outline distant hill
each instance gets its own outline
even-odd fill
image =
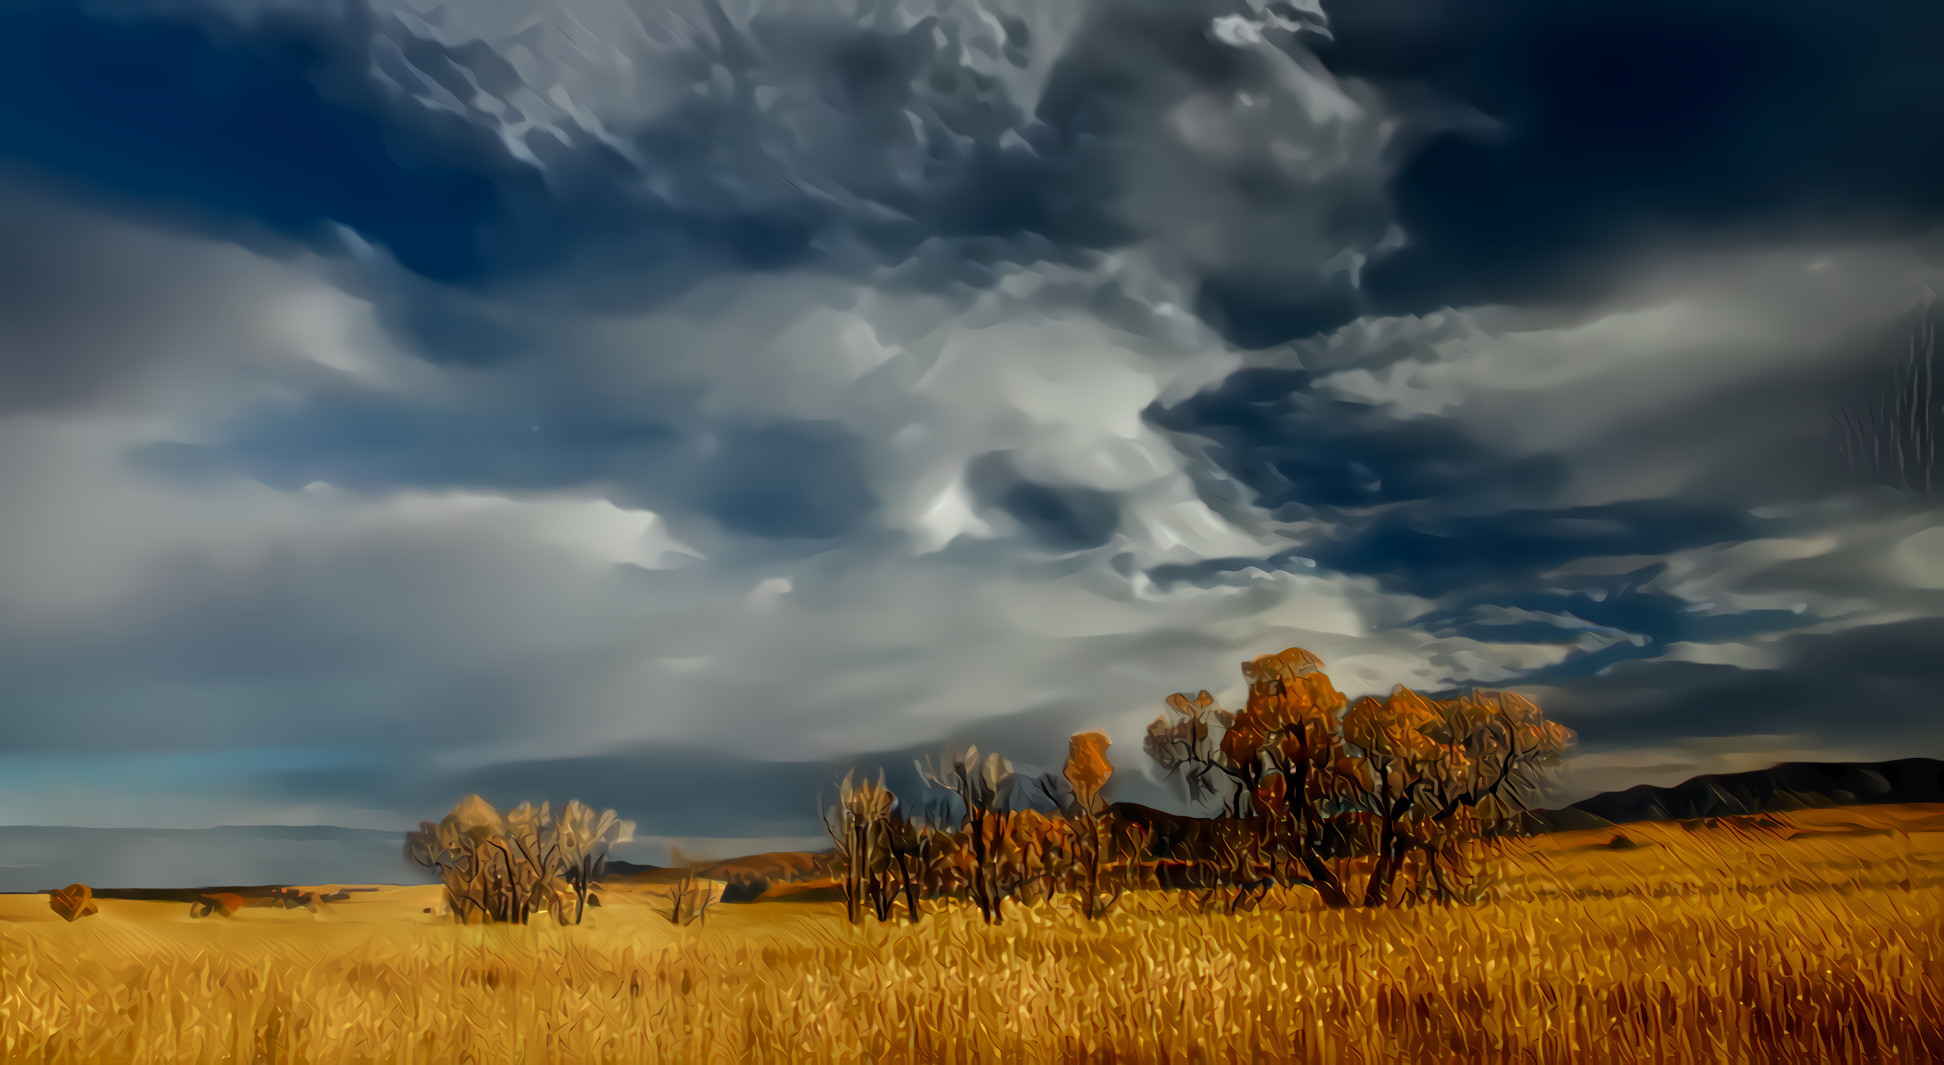
[[[191,830],[0,826],[0,892],[37,892],[75,882],[91,884],[103,897],[209,889],[207,885],[429,883],[432,875],[403,858],[403,833],[331,827],[244,826]],[[1580,829],[1635,822],[1783,812],[1814,807],[1900,803],[1944,803],[1944,761],[1925,757],[1870,763],[1791,762],[1751,772],[1699,776],[1672,787],[1641,786],[1600,794],[1561,809],[1535,812],[1532,826],[1539,831]],[[707,879],[768,885],[821,883],[831,875],[830,852],[775,851],[701,864],[696,871]],[[1158,857],[1193,852],[1208,829],[1207,820],[1129,802],[1112,804],[1116,815],[1148,828]],[[618,859],[609,862],[612,878],[650,884],[673,878],[668,870]]]
[[[1148,849],[1157,857],[1166,859],[1177,854],[1196,853],[1204,845],[1213,821],[1207,817],[1173,813],[1133,802],[1116,802],[1109,805],[1109,812],[1124,823],[1138,826],[1148,833]]]
[[[1756,771],[1698,776],[1671,787],[1641,785],[1621,791],[1602,793],[1557,810],[1535,812],[1540,830],[1566,830],[1642,821],[1675,820],[1779,812],[1818,807],[1904,803],[1944,803],[1944,761],[1927,758],[1908,758],[1874,763],[1791,762]]]
[[[700,878],[733,882],[738,880],[776,882],[814,879],[831,875],[834,852],[771,852],[696,864],[694,874]],[[620,860],[610,860],[607,866],[609,879],[653,883],[673,880],[681,876],[681,868],[632,863]]]
[[[426,883],[432,880],[430,872],[405,860],[402,833],[326,826],[234,826],[204,829],[116,829],[43,826],[0,826],[0,892],[38,892],[76,882],[89,884],[101,894],[119,889],[185,889],[216,885]]]
[[[1537,811],[1532,815],[1538,831],[1553,831],[1602,827],[1611,824],[1781,812],[1818,807],[1904,803],[1944,803],[1944,761],[1926,757],[1869,763],[1791,762],[1749,772],[1697,776],[1670,788],[1645,785],[1596,795],[1558,810]],[[1157,853],[1164,856],[1180,845],[1191,849],[1206,829],[1203,818],[1167,812],[1132,803],[1114,803],[1114,814],[1150,829]]]

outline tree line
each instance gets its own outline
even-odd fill
[[[1307,650],[1293,648],[1243,663],[1247,705],[1234,712],[1220,708],[1207,690],[1173,695],[1146,733],[1145,753],[1217,816],[1183,821],[1100,800],[1111,772],[1104,733],[1076,734],[1060,776],[1024,777],[1000,754],[968,748],[923,773],[928,785],[953,797],[957,821],[911,815],[882,782],[845,778],[835,805],[824,814],[851,920],[920,919],[920,898],[958,897],[975,906],[987,922],[1000,921],[1006,899],[1029,904],[1065,894],[1086,917],[1102,917],[1128,889],[1187,888],[1232,910],[1251,907],[1276,885],[1311,890],[1329,907],[1386,905],[1402,894],[1460,901],[1475,881],[1470,843],[1518,829],[1518,820],[1574,739],[1572,731],[1546,719],[1536,703],[1511,691],[1474,691],[1439,700],[1404,688],[1349,703]],[[1351,867],[1368,870],[1360,886],[1348,882]],[[1051,815],[1025,804],[1034,797],[1053,807]]]
[[[847,775],[821,819],[832,843],[827,864],[853,922],[921,919],[925,900],[955,899],[976,908],[988,924],[1002,920],[1007,902],[1028,905],[1065,897],[1087,918],[1103,918],[1132,890],[1186,890],[1207,907],[1251,909],[1275,887],[1313,891],[1327,907],[1382,906],[1407,897],[1462,901],[1476,893],[1478,841],[1512,832],[1575,738],[1572,731],[1546,719],[1535,702],[1512,692],[1479,690],[1439,699],[1399,686],[1387,696],[1346,699],[1307,650],[1293,648],[1242,663],[1247,703],[1237,711],[1222,709],[1208,691],[1172,695],[1145,735],[1144,751],[1210,817],[1178,817],[1102,798],[1113,773],[1104,732],[1076,734],[1059,773],[1028,774],[1000,754],[968,747],[920,770],[928,801],[916,810],[877,779]],[[543,910],[563,923],[578,923],[594,896],[611,846],[632,839],[633,824],[573,801],[558,814],[526,804],[505,815],[473,795],[438,824],[427,822],[408,837],[407,855],[439,874],[456,919],[524,923]]]

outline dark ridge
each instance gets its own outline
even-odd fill
[[[1944,761],[1928,758],[1908,758],[1874,763],[1790,762],[1761,770],[1699,776],[1672,787],[1641,785],[1584,799],[1559,810],[1536,811],[1532,816],[1539,831],[1559,831],[1647,821],[1674,821],[1726,816],[1739,816],[1835,806],[1944,802]]]
[[[834,850],[819,852],[772,852],[699,863],[693,866],[693,874],[699,878],[739,883],[758,881],[785,882],[813,879],[830,874]],[[679,879],[688,867],[666,867],[609,859],[606,868],[610,879],[654,883]]]
[[[1140,827],[1149,831],[1147,851],[1157,859],[1167,859],[1179,854],[1185,855],[1197,853],[1211,822],[1209,818],[1167,812],[1133,802],[1117,802],[1110,805],[1109,813],[1124,823]]]
[[[175,888],[109,888],[91,889],[92,896],[97,899],[196,903],[211,895],[232,894],[244,899],[247,905],[269,902],[302,905],[314,897],[319,901],[342,901],[354,892],[367,892],[377,890],[373,887],[348,887],[325,893],[306,891],[287,885],[255,885],[251,886],[219,886],[181,889]],[[52,894],[57,889],[49,889],[43,894]]]

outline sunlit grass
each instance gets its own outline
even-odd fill
[[[1177,897],[1142,892],[1108,920],[1090,923],[1064,907],[1009,908],[1005,924],[987,928],[972,910],[944,904],[918,925],[845,925],[840,906],[776,903],[716,908],[703,924],[676,929],[649,900],[617,898],[580,928],[451,926],[421,912],[433,895],[420,888],[384,894],[322,914],[246,910],[236,918],[190,920],[180,906],[106,901],[101,914],[67,926],[35,895],[8,900],[0,923],[0,1057],[30,1062],[320,1062],[1032,1061],[1937,1061],[1944,1047],[1944,806],[1803,813],[1781,832],[1627,825],[1628,848],[1601,847],[1614,832],[1565,834],[1511,847],[1483,903],[1329,912],[1304,893],[1271,896],[1259,913],[1229,917],[1188,912]]]

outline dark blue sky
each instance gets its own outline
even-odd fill
[[[1944,621],[1944,533],[1916,446],[1861,467],[1836,426],[1892,387],[1944,265],[1944,10],[1927,3],[1370,0],[1312,5],[1154,0],[752,5],[673,0],[272,3],[26,0],[0,9],[0,714],[9,740],[0,823],[410,825],[472,789],[502,800],[580,797],[620,807],[652,836],[770,842],[814,835],[816,790],[849,763],[898,767],[966,739],[1051,765],[1070,730],[1108,728],[1126,797],[1159,800],[1137,740],[1169,692],[1207,687],[1233,699],[1241,658],[1299,644],[1320,653],[1346,692],[1518,685],[1581,733],[1578,792],[1800,757],[1942,754],[1935,631]]]

